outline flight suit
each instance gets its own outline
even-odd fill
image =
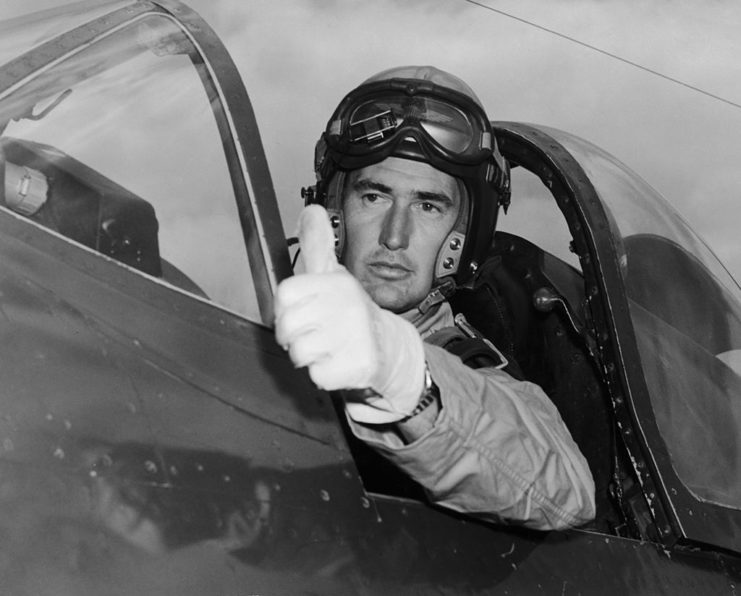
[[[538,530],[560,529],[583,524],[595,517],[595,492],[593,479],[586,460],[573,440],[555,406],[537,385],[516,379],[496,368],[471,369],[443,348],[425,342],[424,351],[430,376],[439,389],[441,409],[432,427],[422,436],[407,444],[390,424],[373,424],[373,412],[362,404],[349,404],[346,409],[349,425],[355,436],[373,447],[424,487],[433,503],[479,517],[519,524]],[[445,301],[424,315],[415,310],[402,316],[415,325],[423,339],[444,328],[454,326],[452,310]]]

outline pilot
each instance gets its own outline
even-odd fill
[[[275,303],[275,334],[296,367],[305,367],[318,388],[341,391],[351,431],[418,482],[436,504],[480,517],[545,530],[578,526],[595,516],[594,483],[587,464],[553,404],[539,387],[504,373],[494,345],[478,339],[492,354],[488,366],[474,368],[440,345],[439,337],[451,334],[476,340],[479,334],[459,318],[457,324],[448,299],[457,286],[469,282],[492,241],[499,205],[509,200],[509,172],[480,101],[467,84],[450,74],[430,66],[390,68],[368,79],[342,100],[317,143],[315,169],[318,181],[299,220],[299,240],[305,271],[283,281],[277,289]]]

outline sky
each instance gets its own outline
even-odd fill
[[[492,119],[538,123],[566,130],[597,144],[624,162],[667,198],[729,268],[736,280],[741,280],[741,243],[738,232],[741,217],[741,92],[741,3],[733,0],[534,0],[321,0],[190,0],[189,5],[200,13],[218,33],[237,64],[253,103],[288,233],[301,204],[299,189],[313,182],[313,145],[336,104],[347,91],[375,72],[400,64],[432,64],[461,76],[475,89]],[[0,19],[66,3],[59,0],[0,0]]]

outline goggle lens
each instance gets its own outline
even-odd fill
[[[447,103],[428,97],[397,97],[368,100],[354,109],[349,118],[349,139],[351,143],[364,143],[374,145],[394,136],[397,130],[405,126],[418,126],[436,143],[447,151],[456,154],[464,154],[470,150],[479,151],[482,147],[477,145],[472,147],[475,141],[481,142],[483,135],[462,110]]]

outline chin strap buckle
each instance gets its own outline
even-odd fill
[[[448,278],[430,291],[425,299],[421,302],[417,308],[421,314],[425,314],[434,306],[444,301],[454,293],[456,289],[456,283],[452,278]]]

